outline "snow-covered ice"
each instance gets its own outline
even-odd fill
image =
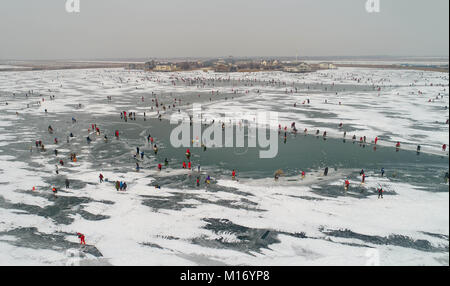
[[[213,119],[225,112],[279,111],[279,122],[270,122],[273,128],[288,126],[294,121],[301,134],[302,129],[327,131],[332,140],[341,140],[343,130],[350,136],[367,136],[369,143],[379,136],[381,148],[392,148],[398,140],[402,143],[402,151],[414,157],[416,145],[421,145],[429,171],[439,170],[448,171],[448,153],[441,150],[441,146],[448,143],[448,73],[356,68],[342,68],[307,74],[291,74],[279,72],[239,73],[226,74],[198,71],[178,73],[149,73],[119,69],[7,72],[0,73],[0,265],[162,265],[366,265],[373,250],[377,251],[380,265],[448,265],[449,205],[448,185],[440,172],[422,182],[416,177],[421,163],[401,162],[402,176],[378,177],[378,165],[365,171],[369,174],[366,184],[361,185],[358,170],[340,167],[325,179],[315,165],[309,167],[305,180],[290,174],[274,183],[273,177],[244,177],[235,182],[219,163],[202,166],[202,176],[211,171],[215,183],[211,186],[194,187],[196,172],[180,170],[178,158],[168,153],[167,141],[161,140],[159,158],[147,146],[143,170],[136,173],[131,155],[153,125],[157,109],[151,109],[153,93],[168,106],[176,99],[182,99],[181,109],[190,111],[188,103],[201,102],[206,118]],[[94,122],[111,138],[108,144],[91,133],[94,143],[87,144],[88,129]],[[118,118],[122,110],[136,110],[140,122],[125,123]],[[162,172],[156,171],[156,162],[166,156],[176,161]],[[117,192],[112,184],[117,180],[125,180],[130,188],[125,192]],[[76,232],[85,233],[88,247],[80,248]],[[342,190],[342,178],[350,178],[351,188],[346,195]],[[381,185],[386,190],[384,200],[377,199],[376,188]],[[34,146],[35,140],[42,140],[47,150],[40,153]],[[113,141],[114,126],[121,130],[121,141]],[[78,162],[70,162],[68,155],[76,150]],[[64,178],[70,178],[71,188],[64,188]],[[66,163],[55,173],[59,158]],[[99,183],[99,172],[110,182]],[[50,190],[57,185],[59,192],[55,198]],[[47,125],[55,127],[55,134],[48,134]],[[71,131],[76,135],[66,144],[66,138]],[[171,112],[160,110],[165,121]],[[154,187],[155,182],[163,182],[161,190]],[[143,111],[147,114],[148,122],[142,122]],[[56,147],[59,152],[58,158],[52,153]],[[53,144],[54,137],[58,137],[59,143]]]

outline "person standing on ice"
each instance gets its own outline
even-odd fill
[[[382,198],[383,200],[383,190],[381,187],[377,189],[378,193],[378,199]]]
[[[77,235],[80,240],[80,244],[82,245],[82,244],[86,245],[85,239],[85,235],[81,233],[77,233]]]
[[[375,145],[376,145],[378,141],[378,137],[376,137],[375,140]]]
[[[158,170],[161,171],[162,170],[162,166],[159,162],[158,166]]]
[[[348,179],[346,180],[345,181],[345,191],[348,191],[350,183],[349,183]]]
[[[67,178],[65,180],[65,184],[67,190],[69,188],[70,184],[69,180]]]
[[[385,171],[385,169],[383,168],[381,168],[381,177],[384,177]]]
[[[444,152],[446,151],[447,147],[447,145],[445,144],[443,144],[442,149]]]
[[[235,180],[236,178],[236,172],[233,168],[232,175],[232,180]]]
[[[327,166],[324,171],[324,176],[327,176],[328,174],[328,170],[329,170]]]
[[[104,176],[100,173],[99,177],[100,181],[101,184],[103,181]]]
[[[191,154],[190,149],[187,149],[186,154],[185,154],[188,160],[190,160]]]

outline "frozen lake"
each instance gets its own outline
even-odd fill
[[[443,177],[448,170],[448,149],[444,152],[441,145],[448,144],[449,77],[447,73],[351,68],[340,69],[307,74],[291,74],[279,72],[242,73],[207,73],[200,71],[177,73],[149,73],[119,69],[12,72],[0,73],[0,209],[0,265],[337,265],[366,265],[375,252],[380,265],[448,265],[449,205],[448,186]],[[177,110],[191,113],[192,103],[202,103],[206,128],[225,112],[239,112],[246,115],[259,111],[276,111],[279,116],[279,122],[266,122],[274,129],[287,126],[286,142],[283,129],[277,137],[278,155],[271,159],[260,159],[256,148],[211,148],[191,147],[193,171],[182,169],[186,148],[173,148],[169,139],[172,128],[169,119],[173,113],[183,120],[190,120]],[[117,192],[114,187],[115,180],[127,181],[127,192]],[[136,112],[136,120],[121,120],[121,111]],[[139,162],[141,170],[136,173],[136,147],[146,154]],[[76,232],[85,233],[88,246],[80,248]],[[146,139],[150,133],[159,149],[156,155]],[[87,131],[95,123],[102,133],[98,136]],[[273,174],[281,168],[285,175],[275,182]],[[43,140],[46,152],[35,147],[35,140]],[[377,189],[382,185],[385,199],[377,199]],[[365,184],[361,184],[360,169],[367,173]],[[342,184],[348,178],[351,188],[346,193]],[[78,162],[70,162],[70,153],[77,153]],[[296,122],[297,134],[290,132],[291,122]],[[237,170],[238,181],[231,180],[232,169]],[[204,184],[207,175],[213,177],[210,185]],[[52,194],[53,185],[59,189],[57,197]],[[114,130],[120,130],[120,139],[114,138]],[[358,142],[361,136],[367,136],[366,144]],[[328,176],[323,176],[324,167],[329,167]],[[65,188],[65,178],[70,180],[70,188]],[[158,171],[157,163],[163,163],[163,171]],[[107,180],[99,184],[99,173]],[[50,124],[55,131],[51,135],[47,129]],[[416,145],[421,145],[421,154],[416,153]],[[401,142],[401,149],[395,150],[396,142]],[[89,145],[86,140],[88,134],[93,140]],[[382,178],[380,168],[387,170]],[[71,132],[75,136],[66,141]],[[307,172],[302,180],[301,171]]]

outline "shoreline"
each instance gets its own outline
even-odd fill
[[[15,66],[2,69],[0,64],[0,72],[29,71],[54,70],[82,69],[123,68],[132,71],[157,72],[178,72],[203,71],[207,72],[211,71],[214,72],[214,69],[210,67],[205,67],[183,70],[161,71],[146,70],[142,67],[137,67],[134,69],[130,69],[129,66],[130,62],[104,62],[106,63],[98,62],[50,62],[42,63],[30,62],[28,63],[13,65],[15,64],[7,64],[10,66]],[[347,64],[343,63],[333,63],[338,68],[367,68],[382,69],[405,70],[410,70],[449,73],[449,67],[421,66],[406,66],[394,64],[363,64],[351,63]],[[284,70],[276,69],[271,70],[269,69],[243,69],[235,71],[239,73],[256,72],[278,72]],[[328,69],[314,69],[308,73],[311,73]],[[220,72],[223,73],[230,73],[228,72]]]

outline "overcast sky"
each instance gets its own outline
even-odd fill
[[[449,56],[449,0],[380,0],[380,13],[367,13],[365,6],[366,0],[154,0],[80,0],[80,13],[66,13],[66,0],[0,0],[0,59],[81,59],[116,58],[187,57],[240,56],[295,56],[297,51],[300,56],[356,56],[379,55],[406,56]]]

